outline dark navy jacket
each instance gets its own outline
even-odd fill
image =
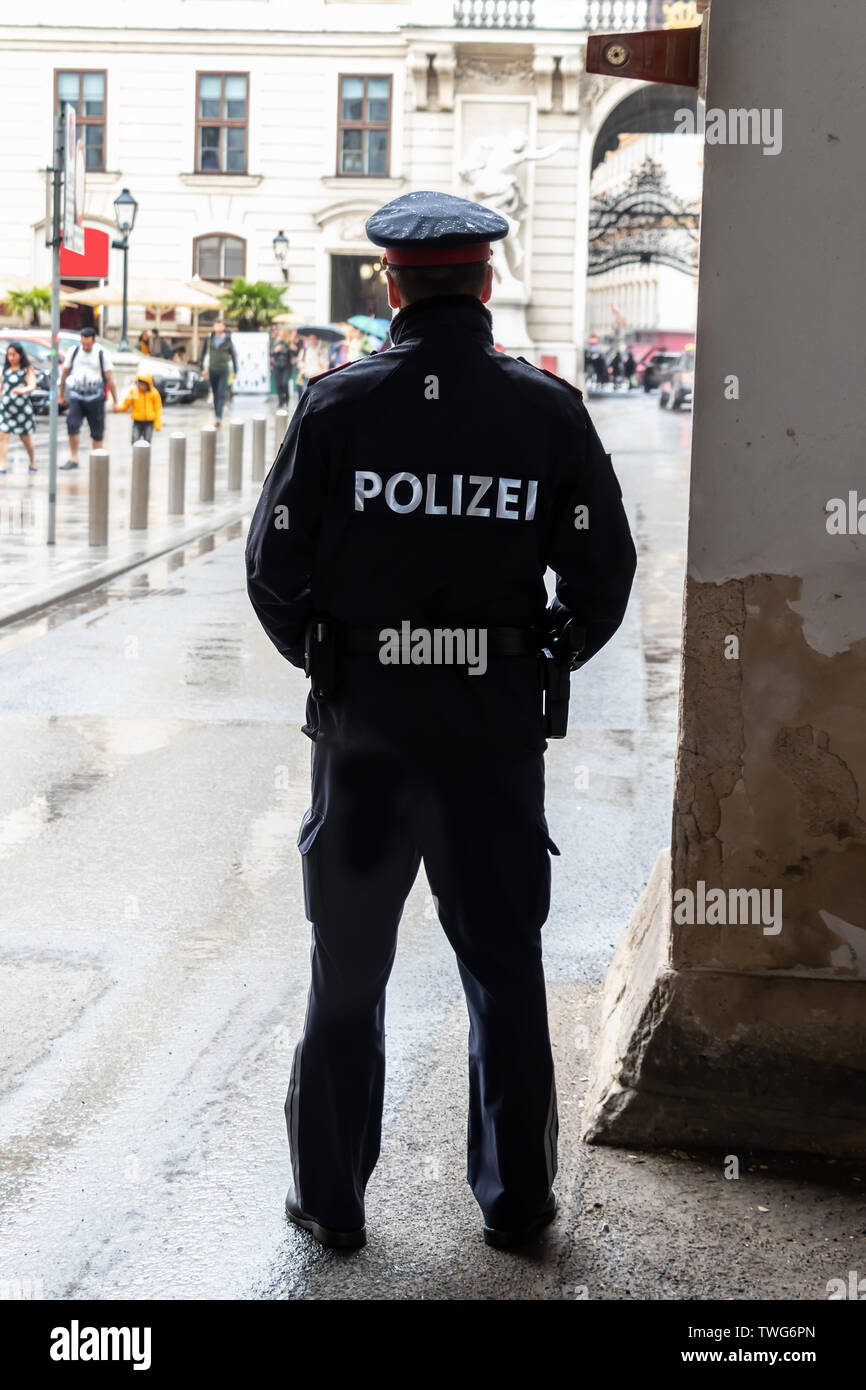
[[[303,665],[304,628],[313,613],[356,626],[398,628],[403,620],[428,626],[528,625],[545,622],[547,566],[557,574],[555,609],[574,615],[587,630],[586,661],[607,642],[622,622],[637,561],[615,474],[576,388],[494,348],[490,313],[476,297],[460,295],[418,301],[399,312],[391,326],[391,349],[312,379],[296,409],[255,511],[246,548],[249,596],[264,628],[280,652],[295,665]]]

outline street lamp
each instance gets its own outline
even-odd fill
[[[280,267],[284,281],[288,282],[289,275],[288,274],[287,259],[289,247],[289,240],[282,229],[277,233],[272,242],[275,258]]]
[[[120,239],[112,241],[112,247],[123,250],[123,291],[121,339],[119,347],[121,351],[129,351],[128,333],[128,260],[129,238],[134,226],[138,204],[126,187],[114,201],[115,216],[118,228],[121,234]]]

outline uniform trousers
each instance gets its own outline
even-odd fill
[[[557,1166],[557,1104],[542,962],[541,929],[549,910],[551,842],[545,822],[543,753],[524,752],[510,759],[356,746],[340,738],[336,721],[329,737],[318,736],[312,751],[312,800],[299,834],[307,915],[312,924],[311,982],[303,1031],[295,1050],[285,1109],[296,1196],[303,1210],[331,1229],[354,1230],[365,1222],[365,1189],[380,1152],[385,1066],[385,997],[403,905],[423,862],[442,926],[455,952],[469,1015],[468,1056],[469,1090],[467,1178],[487,1224],[506,1229],[528,1222],[546,1202]]]

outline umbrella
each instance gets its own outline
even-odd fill
[[[383,340],[388,336],[390,329],[390,321],[384,318],[362,315],[355,315],[347,321],[354,327],[365,333]]]
[[[345,338],[345,332],[331,324],[327,325],[320,325],[310,323],[297,326],[298,335],[316,335],[321,341],[336,342]]]
[[[301,320],[301,316],[295,312],[286,312],[275,316],[272,323],[277,324],[293,326],[297,325]]]

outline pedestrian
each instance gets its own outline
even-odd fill
[[[637,386],[637,365],[631,350],[629,350],[624,362],[623,369],[630,390]]]
[[[95,346],[95,333],[91,326],[80,330],[80,343],[75,347],[64,365],[60,381],[58,397],[61,405],[69,402],[66,418],[70,455],[69,460],[59,467],[65,470],[78,468],[78,448],[82,423],[86,420],[90,429],[92,449],[102,449],[105,430],[105,395],[110,394],[116,406],[117,394],[113,376],[113,362],[107,350]]]
[[[609,381],[609,369],[603,354],[600,352],[596,355],[594,364],[596,377],[599,385],[607,385]]]
[[[350,326],[347,335],[347,361],[352,362],[360,360],[369,354],[364,345],[364,335],[358,327]]]
[[[35,415],[31,396],[36,386],[36,374],[21,343],[15,341],[8,344],[2,372],[2,382],[0,386],[0,474],[6,474],[9,434],[15,434],[19,436],[28,458],[28,473],[37,472],[32,435],[35,428]]]
[[[631,587],[636,557],[615,475],[576,387],[496,349],[487,302],[492,292],[491,242],[507,236],[509,222],[493,210],[443,193],[413,192],[396,199],[370,217],[365,230],[386,264],[391,348],[308,383],[262,491],[245,547],[249,597],[266,632],[284,658],[313,673],[303,731],[312,739],[312,800],[299,831],[307,916],[312,924],[311,982],[303,1031],[294,1054],[285,1109],[294,1183],[286,1198],[286,1216],[326,1246],[356,1247],[365,1243],[365,1189],[379,1155],[385,1066],[384,1007],[402,907],[423,861],[439,920],[455,952],[470,1017],[468,1179],[483,1216],[485,1242],[504,1249],[532,1240],[555,1215],[557,1103],[541,955],[541,929],[549,908],[551,839],[544,813],[545,737],[564,734],[569,671],[594,656],[619,627]],[[546,568],[556,572],[556,596],[547,610]],[[539,675],[548,687],[544,713]]]
[[[154,430],[160,431],[162,420],[162,401],[159,393],[154,386],[151,373],[143,369],[138,372],[135,385],[131,387],[121,404],[115,404],[115,412],[131,411],[132,425],[132,443],[142,440],[151,443]]]
[[[623,374],[623,362],[621,353],[618,349],[612,357],[610,365],[610,374],[612,378],[615,389],[619,387]]]
[[[280,329],[271,350],[271,365],[277,390],[278,408],[287,408],[289,403],[289,387],[294,355],[291,345],[289,331],[285,329]]]
[[[345,364],[348,360],[348,346],[345,338],[333,340],[327,347],[328,363],[328,369]]]
[[[139,353],[146,356],[153,355],[153,332],[148,329],[143,329],[138,338],[137,348]]]
[[[303,390],[311,378],[329,370],[329,364],[326,345],[322,344],[316,334],[312,333],[305,336],[302,340],[303,344],[298,363],[299,381]]]
[[[301,345],[296,331],[292,330],[290,336],[290,359],[291,363],[289,387],[291,396],[293,397],[299,392],[298,377],[298,362]]]
[[[216,427],[220,428],[228,389],[230,372],[236,374],[238,369],[238,361],[235,348],[222,315],[213,322],[212,331],[206,341],[201,360],[201,367],[204,378],[208,381],[211,387]]]

